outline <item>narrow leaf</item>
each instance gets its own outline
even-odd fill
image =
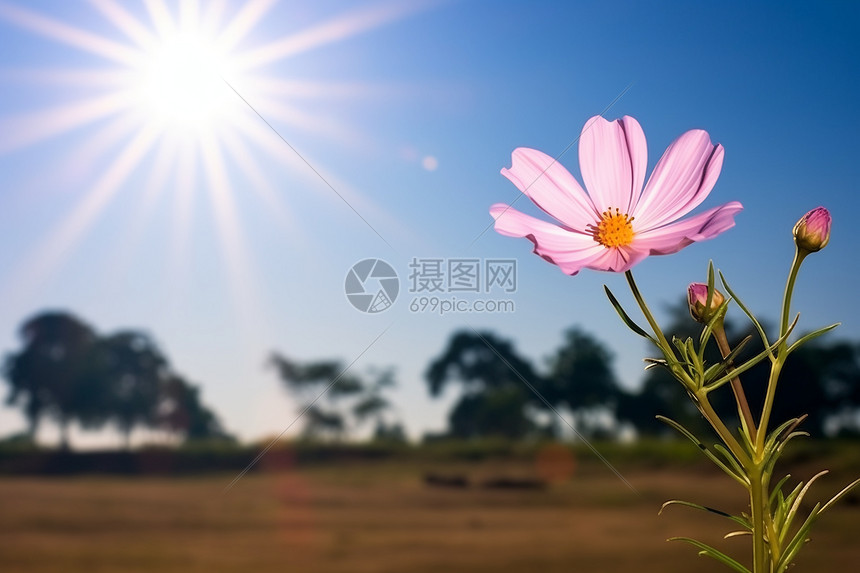
[[[756,318],[737,295],[736,295],[727,282],[722,272],[719,272],[720,278],[723,285],[727,292],[734,300],[755,326],[764,344],[765,348],[769,348],[771,346],[769,342],[766,334],[762,326]]]
[[[657,418],[675,429],[699,447],[702,452],[727,474],[746,488],[748,484],[744,476],[738,474],[712,453],[700,440],[678,423],[666,417],[658,415]]]
[[[674,537],[669,539],[669,541],[682,541],[693,545],[697,547],[701,550],[699,555],[705,555],[717,560],[741,573],[750,573],[749,569],[748,569],[737,561],[721,552],[720,551],[701,542],[687,537]]]
[[[658,515],[662,514],[663,510],[670,505],[680,505],[704,511],[727,518],[748,529],[751,529],[751,525],[748,520],[728,513],[723,511],[698,504],[681,500],[669,500],[662,505]]]
[[[656,344],[658,344],[656,340],[637,324],[632,320],[620,304],[608,287],[604,285],[605,291],[611,303],[623,321],[632,331]]]
[[[834,324],[824,327],[812,332],[805,335],[793,343],[789,348],[787,352],[790,353],[799,347],[807,342],[824,334],[838,327],[842,323],[834,323]]]
[[[860,482],[860,478],[859,478],[844,488],[826,503],[821,509],[821,514],[830,507],[856,487]]]

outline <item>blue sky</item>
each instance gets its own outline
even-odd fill
[[[805,330],[841,320],[838,337],[860,338],[860,303],[851,294],[858,279],[853,221],[858,210],[856,101],[860,101],[860,8],[848,2],[757,4],[578,2],[150,2],[12,2],[0,1],[0,229],[0,350],[16,350],[16,327],[38,310],[62,308],[73,311],[103,332],[131,326],[152,333],[181,373],[203,386],[204,398],[243,440],[277,434],[294,419],[295,407],[264,360],[273,349],[298,359],[338,357],[362,371],[373,365],[397,367],[397,411],[413,435],[441,427],[455,392],[433,401],[427,393],[422,371],[457,327],[492,328],[539,364],[556,349],[567,326],[580,325],[612,348],[623,384],[636,387],[647,348],[620,324],[602,292],[605,283],[626,301],[624,277],[587,271],[572,279],[532,254],[529,242],[487,233],[489,204],[514,200],[518,192],[499,172],[517,146],[534,147],[555,157],[576,139],[588,118],[606,109],[608,120],[630,114],[642,124],[649,144],[649,170],[672,140],[688,129],[703,128],[727,150],[721,177],[702,209],[735,199],[745,204],[735,228],[715,240],[691,246],[675,256],[650,258],[634,269],[641,288],[657,310],[678,300],[689,282],[703,279],[709,258],[724,272],[748,304],[765,318],[775,319],[792,251],[791,226],[805,211],[822,204],[834,213],[833,239],[827,249],[809,260],[795,297]],[[210,22],[213,32],[236,31],[225,58],[247,63],[246,73],[218,67],[235,92],[217,80],[193,98],[214,104],[154,108],[135,66],[156,59],[141,38],[162,38],[170,22]],[[516,258],[519,267],[514,313],[435,314],[410,312],[406,278],[412,258]],[[401,296],[390,310],[369,316],[353,309],[343,294],[343,280],[352,264],[367,257],[385,258],[403,278]],[[24,427],[16,409],[0,409],[0,435]],[[559,160],[579,177],[576,145]],[[273,133],[248,103],[305,159]],[[181,87],[192,69],[168,81]],[[181,116],[199,113],[202,119],[191,126]],[[114,439],[79,435],[78,443]]]

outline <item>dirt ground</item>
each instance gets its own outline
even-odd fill
[[[247,475],[225,493],[231,474],[189,478],[0,478],[0,570],[7,572],[269,572],[484,572],[659,571],[665,573],[727,571],[722,565],[697,555],[693,546],[664,540],[674,535],[688,535],[713,544],[747,563],[748,538],[722,540],[733,524],[721,518],[676,506],[657,516],[662,501],[676,497],[730,510],[743,509],[741,488],[724,476],[701,470],[630,470],[624,473],[635,492],[604,467],[577,468],[563,464],[540,475],[552,482],[546,489],[486,489],[480,483],[498,477],[518,479],[535,474],[534,468],[508,462],[434,466],[388,463],[336,464],[304,470],[287,469]],[[860,505],[847,502],[823,517],[797,564],[796,571],[849,571],[860,561]],[[442,477],[466,477],[470,487],[429,487],[424,480],[429,470]],[[833,476],[811,494],[815,501],[845,485],[848,476]]]

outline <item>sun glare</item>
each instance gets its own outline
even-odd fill
[[[282,229],[292,229],[290,208],[252,151],[258,151],[282,166],[295,161],[294,152],[279,142],[255,114],[274,122],[285,135],[300,132],[346,140],[345,131],[300,108],[308,92],[325,97],[339,94],[330,83],[278,76],[269,66],[321,47],[342,41],[404,17],[429,5],[425,2],[366,4],[275,38],[253,37],[260,22],[270,16],[276,0],[249,0],[242,3],[147,0],[133,7],[117,0],[90,0],[92,30],[25,7],[0,0],[0,20],[79,52],[68,67],[24,70],[25,76],[58,89],[43,91],[57,99],[46,107],[0,118],[0,153],[8,153],[89,127],[68,150],[68,163],[95,169],[92,181],[81,182],[75,204],[22,256],[10,282],[2,285],[0,299],[24,300],[50,277],[94,227],[119,192],[132,192],[129,184],[138,170],[147,169],[150,175],[131,229],[145,229],[152,210],[143,207],[162,193],[173,201],[173,251],[182,257],[194,204],[201,197],[210,203],[232,292],[242,319],[253,322],[260,297],[236,202],[254,199],[247,194],[237,198],[231,177],[242,177],[254,183],[246,187],[262,201]],[[58,177],[64,182],[75,178],[71,171]],[[351,87],[348,96],[362,92]],[[118,237],[117,246],[128,242]]]
[[[230,103],[234,103],[235,95],[230,93],[223,79],[226,70],[226,58],[220,55],[215,43],[200,35],[192,33],[179,33],[163,40],[148,56],[140,74],[139,89],[149,112],[169,127],[174,125],[191,126],[211,123],[220,119],[227,112]]]

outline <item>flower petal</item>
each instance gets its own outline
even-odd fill
[[[635,119],[629,116],[610,122],[598,115],[587,122],[580,137],[579,148],[580,167],[584,183],[599,213],[611,208],[617,208],[626,213],[630,213],[636,205],[643,185],[647,164],[647,143],[641,127]]]
[[[537,150],[526,148],[517,148],[512,154],[512,168],[500,172],[512,182],[537,205],[551,216],[570,227],[582,230],[599,220],[599,213],[590,199],[574,177],[554,158]]]
[[[495,230],[503,235],[528,238],[534,245],[534,252],[548,261],[559,266],[566,274],[575,275],[583,268],[594,268],[592,261],[601,258],[608,249],[595,241],[591,235],[568,230],[551,223],[532,217],[504,204],[494,204],[490,209],[490,214],[495,218]]]
[[[702,130],[692,130],[683,134],[670,145],[657,164],[645,188],[633,214],[638,219],[640,228],[649,229],[660,227],[688,213],[702,202],[711,191],[720,173],[724,156],[724,148],[719,144],[712,144],[708,133]]]
[[[690,218],[658,228],[637,233],[631,246],[637,250],[641,250],[651,255],[662,255],[674,253],[695,242],[711,239],[734,226],[734,216],[743,209],[741,203],[734,201],[709,210]]]

